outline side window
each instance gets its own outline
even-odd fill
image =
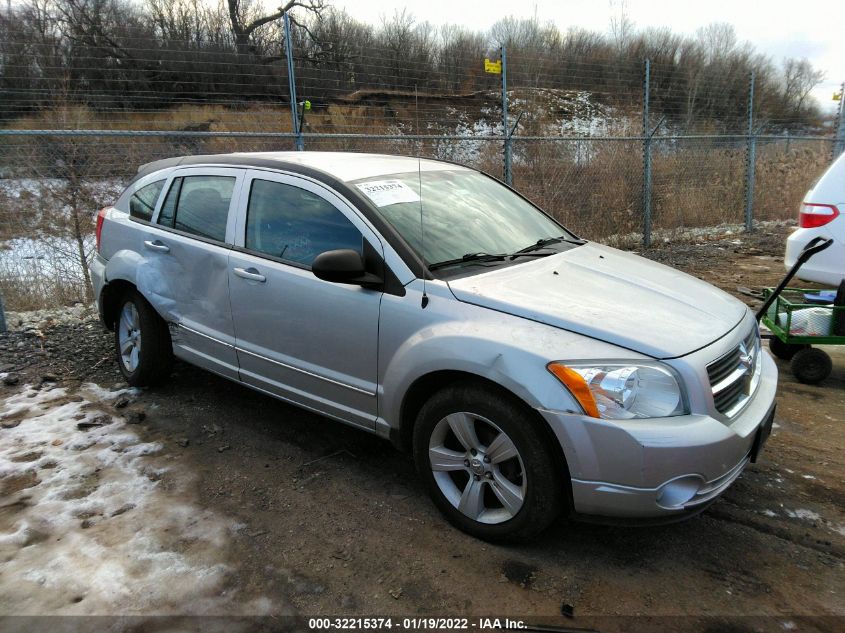
[[[362,253],[362,234],[342,213],[326,200],[308,191],[291,185],[257,179],[252,182],[247,212],[245,248],[276,257],[291,262],[309,267],[318,254],[328,250],[341,249],[352,249]]]
[[[140,188],[132,194],[129,200],[129,208],[131,216],[142,220],[149,221],[152,216],[161,191],[165,183],[164,179],[152,183]]]
[[[229,208],[236,178],[227,176],[188,176],[174,179],[163,205],[158,220],[159,224],[173,228],[202,237],[218,241],[224,242]]]

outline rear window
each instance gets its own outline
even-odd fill
[[[142,220],[149,221],[152,217],[157,202],[165,183],[163,179],[142,187],[133,193],[129,200],[129,210],[131,216]]]
[[[163,205],[158,220],[159,224],[215,241],[224,241],[229,208],[236,178],[225,176],[187,176],[174,179]]]

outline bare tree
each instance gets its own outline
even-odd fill
[[[630,19],[627,9],[627,0],[610,0],[609,3],[611,12],[610,25],[610,31],[614,42],[618,51],[623,51],[628,45],[633,35],[635,28],[634,22]]]
[[[287,13],[291,23],[311,33],[307,23],[294,17],[291,11],[299,7],[314,15],[319,15],[325,8],[324,0],[290,0],[281,6],[273,13],[262,14],[255,0],[227,0],[229,17],[237,51],[239,55],[249,54],[261,57],[260,53],[253,40],[255,33],[262,27],[273,23],[279,20]]]
[[[635,30],[624,0],[611,0],[611,28],[604,34],[575,29],[565,33],[537,19],[502,19],[486,32],[444,28],[438,31],[401,11],[380,25],[366,24],[324,5],[327,0],[282,0],[277,9],[267,9],[257,0],[18,0],[11,19],[0,15],[0,116],[5,120],[51,107],[50,96],[66,70],[76,91],[69,100],[102,111],[146,111],[198,100],[238,103],[263,100],[284,101],[287,85],[284,58],[281,18],[288,12],[294,23],[292,37],[302,90],[311,100],[329,100],[343,91],[385,87],[469,92],[489,88],[494,79],[483,73],[481,61],[496,44],[507,44],[511,84],[584,91],[603,101],[634,105],[641,90],[641,58],[654,60],[651,97],[655,108],[677,122],[733,129],[746,108],[749,71],[755,70],[760,120],[789,120],[795,126],[814,125],[818,122],[810,92],[822,76],[804,60],[791,60],[780,70],[737,39],[734,29],[724,22],[705,26],[689,39],[658,29]]]
[[[483,57],[485,47],[483,38],[478,34],[459,27],[448,25],[440,27],[437,66],[439,75],[442,81],[448,89],[455,91],[461,90],[468,91],[472,90],[481,73],[479,62]]]
[[[714,22],[696,30],[696,39],[700,46],[705,56],[705,63],[710,64],[728,57],[736,48],[738,44],[735,28],[731,24],[723,22]]]
[[[825,79],[824,72],[815,70],[806,58],[800,59],[788,58],[783,65],[783,98],[792,109],[793,116],[798,117],[804,109],[810,92]]]
[[[82,289],[84,299],[88,304],[93,301],[90,273],[90,265],[93,255],[92,231],[94,227],[93,216],[102,193],[97,192],[99,184],[94,178],[99,171],[100,149],[96,139],[68,136],[57,136],[38,140],[36,150],[38,157],[31,162],[40,179],[42,204],[39,228],[47,246],[63,265],[64,273],[74,287]],[[53,106],[50,111],[51,126],[56,129],[73,129],[85,124],[83,113],[73,107],[71,79],[67,75],[52,96]]]

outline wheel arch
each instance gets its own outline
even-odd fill
[[[420,410],[427,400],[441,389],[462,382],[472,383],[486,388],[507,399],[525,411],[552,450],[554,460],[560,471],[567,504],[571,508],[572,493],[571,488],[571,476],[565,454],[559,440],[546,420],[532,407],[521,398],[501,384],[480,375],[460,370],[437,370],[419,377],[410,385],[403,398],[400,410],[400,423],[398,428],[394,428],[391,433],[391,441],[402,452],[411,452],[414,426]]]
[[[123,279],[115,279],[104,285],[101,291],[99,299],[100,312],[103,322],[109,330],[113,330],[117,317],[121,299],[129,291],[137,291],[137,287],[130,281]]]

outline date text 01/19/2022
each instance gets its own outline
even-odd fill
[[[519,630],[527,627],[522,620],[514,620],[507,618],[486,618],[470,619],[461,617],[455,618],[433,617],[407,617],[402,619],[387,617],[344,617],[340,618],[309,618],[308,623],[309,630],[411,630]]]

